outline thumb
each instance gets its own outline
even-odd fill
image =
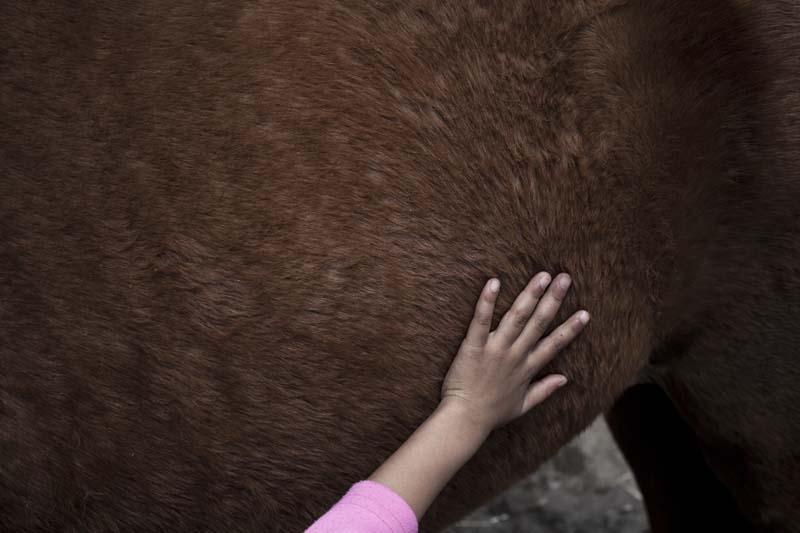
[[[567,378],[559,374],[553,374],[547,376],[540,380],[533,382],[530,386],[526,394],[523,406],[522,414],[526,413],[535,406],[541,403],[559,388],[567,383]]]

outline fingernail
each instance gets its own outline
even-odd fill
[[[561,288],[565,288],[564,289],[568,288],[571,282],[571,280],[569,276],[566,275],[561,277],[560,284]]]
[[[492,292],[497,292],[499,288],[499,280],[495,279],[491,279],[489,283],[489,290]]]
[[[556,386],[558,388],[559,388],[565,385],[567,382],[568,381],[566,377],[562,377],[557,381]]]
[[[542,277],[539,282],[540,287],[543,289],[547,288],[551,280],[550,274],[546,273]]]
[[[579,319],[581,323],[586,324],[590,321],[590,317],[589,313],[585,311],[581,311],[578,315],[578,319]]]

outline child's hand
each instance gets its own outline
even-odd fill
[[[558,277],[543,296],[551,278],[544,271],[534,277],[502,320],[495,332],[489,332],[498,290],[490,291],[492,279],[485,287],[479,299],[470,328],[444,381],[440,405],[400,448],[373,473],[370,479],[389,487],[406,501],[419,520],[446,483],[477,450],[492,430],[521,415],[546,398],[567,379],[562,376],[553,375],[531,385],[533,376],[579,333],[589,318],[585,310],[577,313],[543,340],[539,340],[559,308],[569,286],[569,277],[565,274]]]
[[[495,331],[489,331],[499,288],[499,280],[493,279],[486,284],[477,304],[473,320],[445,379],[442,388],[442,404],[461,407],[466,418],[488,433],[523,414],[544,400],[568,380],[560,374],[549,375],[539,381],[532,382],[535,374],[578,335],[590,318],[586,311],[577,312],[545,338],[539,340],[558,310],[568,290],[571,280],[567,274],[558,275],[551,285],[549,273],[539,272],[520,294]]]

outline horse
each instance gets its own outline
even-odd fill
[[[351,1],[346,0],[145,2],[5,2],[0,11],[0,530],[117,531],[121,530],[300,531],[388,457],[436,407],[442,381],[467,328],[476,296],[490,275],[502,281],[493,327],[536,271],[569,272],[574,284],[554,324],[579,307],[591,311],[593,323],[546,370],[566,374],[569,384],[529,414],[495,431],[441,494],[419,525],[424,532],[441,529],[529,473],[604,412],[634,471],[655,533],[722,524],[743,531],[799,531],[800,403],[797,318],[800,314],[800,8],[795,2],[734,0]]]

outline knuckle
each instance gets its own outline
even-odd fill
[[[491,324],[492,315],[488,313],[480,313],[475,316],[475,321],[478,325],[482,326],[486,326]]]
[[[464,351],[469,354],[473,355],[477,355],[483,352],[484,347],[479,342],[475,341],[464,342],[463,348],[463,352]]]
[[[491,299],[487,296],[482,296],[478,301],[475,307],[476,314],[478,313],[485,312],[490,309],[493,309],[494,304]]]
[[[550,322],[554,317],[558,309],[558,304],[552,305],[547,305],[542,308],[538,314],[538,317],[541,322]]]
[[[530,322],[532,323],[531,328],[532,333],[537,339],[541,337],[545,330],[545,325],[541,318],[542,317],[536,317]]]
[[[561,351],[565,349],[569,344],[569,339],[565,336],[559,338],[556,342],[556,351]]]
[[[527,375],[532,377],[536,375],[542,369],[543,364],[540,357],[531,357],[527,362],[526,369]]]
[[[522,327],[527,323],[528,319],[528,314],[522,309],[514,309],[511,317],[515,326]]]
[[[564,348],[566,344],[566,340],[563,335],[564,334],[559,334],[554,337],[550,342],[551,347],[552,351],[558,352]]]

